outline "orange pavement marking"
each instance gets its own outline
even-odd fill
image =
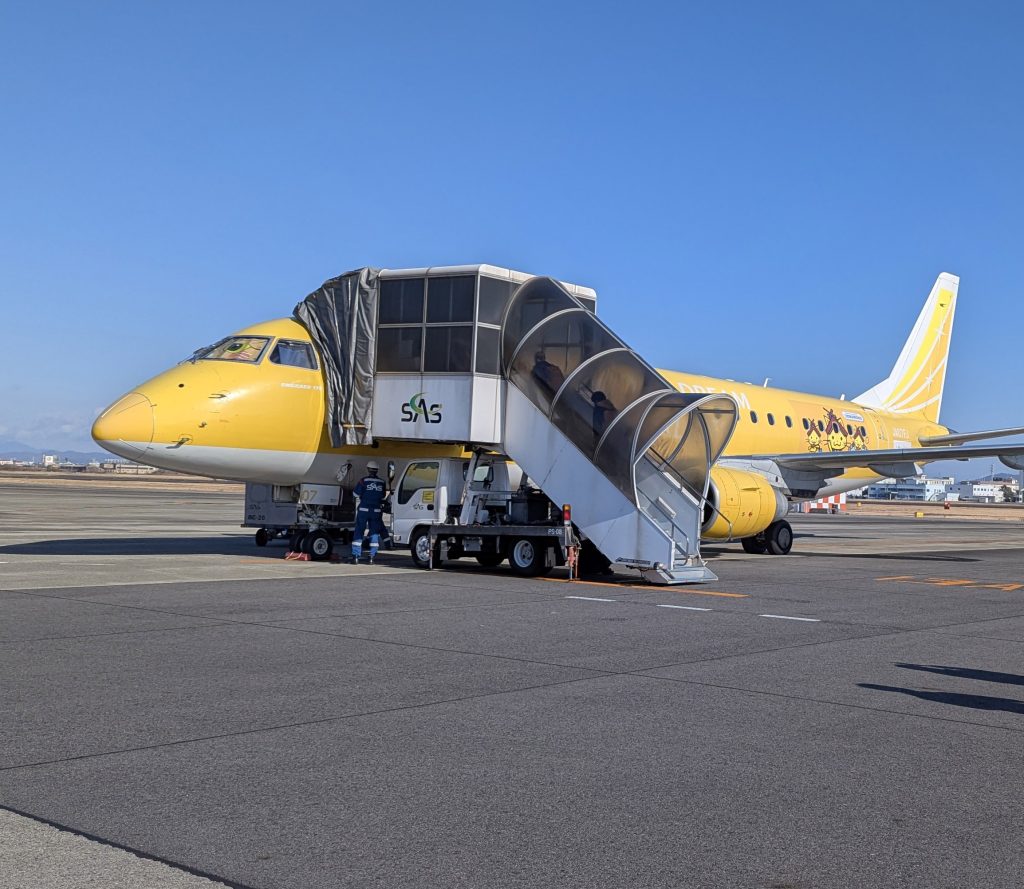
[[[624,589],[639,589],[649,592],[664,588],[657,585],[649,584],[644,585],[604,582],[572,580],[557,578],[537,578],[549,582],[571,584],[575,586],[597,586]],[[742,594],[725,592],[698,590],[684,590],[673,587],[672,592],[695,595],[732,598],[748,598],[749,594]]]
[[[875,582],[890,581],[949,587],[965,587],[975,589],[992,589],[1009,592],[1024,589],[1024,583],[988,583],[977,580],[931,577],[927,578],[911,575],[902,575],[898,576],[877,577]]]

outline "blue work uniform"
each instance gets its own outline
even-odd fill
[[[386,533],[383,522],[382,514],[386,491],[385,481],[376,476],[370,475],[358,482],[353,493],[359,499],[352,545],[352,557],[357,560],[362,556],[363,535],[369,530],[370,559],[373,560],[379,548],[381,535]]]

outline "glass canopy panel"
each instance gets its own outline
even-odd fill
[[[547,415],[552,400],[564,382],[565,376],[563,367],[554,360],[559,358],[558,349],[553,345],[549,353],[546,340],[547,330],[545,325],[534,331],[519,348],[514,360],[507,373],[509,379],[539,408]]]
[[[549,278],[532,278],[517,289],[504,318],[502,345],[503,363],[507,366],[521,340],[540,321],[554,313],[566,309],[579,308],[579,303],[557,282]]]
[[[633,448],[637,429],[650,403],[650,397],[631,406],[610,425],[595,456],[595,464],[631,501],[635,500],[634,484],[630,465],[633,460]],[[655,397],[656,393],[652,393],[651,398]]]
[[[693,494],[700,496],[705,492],[710,466],[719,456],[727,443],[735,422],[735,403],[729,398],[704,395],[686,395],[672,392],[657,401],[644,418],[638,439],[637,456],[645,456],[665,471],[669,471],[684,481]],[[685,414],[679,416],[679,410],[686,410]]]
[[[552,421],[589,457],[593,458],[598,441],[614,419],[620,407],[628,406],[646,392],[665,387],[664,382],[637,359],[635,355],[622,346],[603,353],[578,367],[569,378],[555,401],[551,414]]]

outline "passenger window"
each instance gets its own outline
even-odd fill
[[[405,504],[412,498],[416,491],[427,488],[432,489],[436,487],[439,471],[439,464],[435,462],[410,463],[402,480],[398,495],[398,504]]]
[[[402,324],[423,323],[424,278],[413,279],[395,279],[385,280],[381,282],[378,316],[379,324]]]
[[[395,327],[379,328],[377,339],[377,372],[419,372],[421,368],[422,334],[423,327]]]
[[[802,424],[805,431],[809,430],[810,426],[809,422],[807,418],[803,418],[802,420]]]
[[[272,351],[269,360],[272,364],[316,370],[316,364],[311,345],[307,343],[280,340]]]
[[[774,425],[775,422],[774,417],[772,413],[769,413],[765,416],[767,417],[767,421],[769,425]]]
[[[785,421],[787,428],[792,428],[793,424],[792,419],[789,415],[785,416]]]
[[[511,296],[514,286],[510,281],[500,280],[481,275],[480,281],[478,321],[483,323],[500,324],[503,320],[505,309]]]
[[[824,432],[824,422],[818,419],[817,424],[817,425],[819,432]]]
[[[474,313],[475,276],[454,276],[429,278],[427,285],[427,323],[472,322]]]
[[[428,327],[426,333],[426,343],[424,361],[424,373],[441,373],[450,372],[467,373],[472,370],[471,356],[473,328],[468,326],[462,327]]]
[[[756,412],[752,410],[750,412],[750,416],[751,422],[756,423],[758,422],[758,416]]]
[[[851,424],[847,424],[846,429],[848,435],[852,435],[853,433],[852,425]]]

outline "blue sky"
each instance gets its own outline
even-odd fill
[[[53,447],[89,447],[88,428],[97,410],[198,347],[251,322],[289,314],[295,302],[329,276],[360,265],[413,266],[484,261],[588,284],[599,290],[599,313],[654,365],[833,394],[860,392],[885,376],[939,270],[963,277],[942,419],[963,430],[1024,423],[1020,386],[1024,240],[1024,83],[1018,59],[1024,9],[1015,3],[888,3],[512,4],[0,3],[0,8],[0,302],[7,346],[0,383],[0,436]]]

